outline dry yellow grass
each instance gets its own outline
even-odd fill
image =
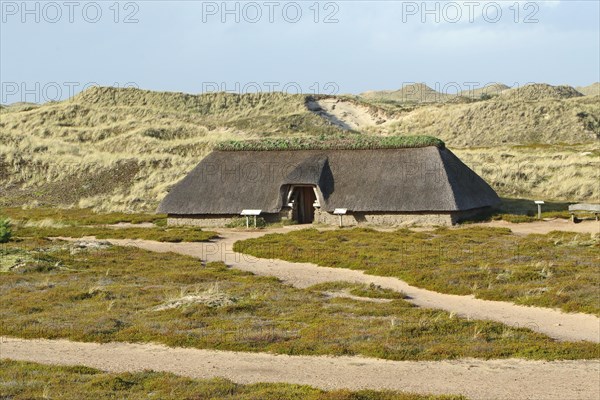
[[[1,110],[0,163],[0,185],[3,189],[2,204],[31,206],[52,205],[91,207],[103,211],[129,211],[152,210],[166,193],[168,187],[183,177],[210,151],[214,144],[222,140],[261,137],[266,134],[290,135],[296,132],[332,133],[339,130],[306,109],[304,96],[277,94],[251,94],[243,96],[221,93],[198,96],[175,93],[162,93],[129,89],[93,88],[67,101],[39,106],[27,105],[12,106]]]
[[[200,95],[152,92],[132,89],[93,88],[66,101],[41,105],[21,104],[0,108],[0,206],[36,206],[91,207],[99,211],[152,211],[167,192],[168,188],[183,177],[219,142],[224,140],[305,135],[333,135],[341,129],[306,108],[308,96],[271,93],[240,95],[219,93]],[[389,103],[368,103],[361,99],[344,98],[365,106],[370,112],[395,119],[390,123],[365,127],[365,135],[424,134],[439,137],[504,196],[539,197],[563,200],[598,200],[600,196],[598,185],[600,107],[597,97],[527,101],[520,99],[502,99],[498,98],[471,103],[415,105]],[[513,147],[530,143],[556,144],[552,146]]]
[[[392,91],[388,90],[380,91],[369,91],[361,94],[360,96],[368,100],[387,100],[405,102],[419,102],[417,103],[439,102],[447,100],[453,97],[454,95],[438,92],[423,83],[404,84],[400,89]]]
[[[499,96],[490,100],[471,103],[458,103],[414,106],[414,109],[397,113],[394,117],[395,121],[384,128],[375,125],[365,131],[372,133],[380,133],[404,135],[409,134],[420,134],[438,137],[446,142],[449,147],[495,146],[502,145],[581,143],[591,142],[600,139],[600,103],[597,97],[586,96],[567,99],[549,99],[537,101],[528,101],[524,99]]]
[[[453,149],[456,155],[487,181],[500,195],[507,197],[539,198],[549,200],[600,202],[600,146],[597,142],[586,145],[524,146],[505,146],[484,148],[460,149]]]
[[[588,86],[582,87],[577,87],[576,89],[581,93],[588,96],[600,96],[600,82],[596,82]]]

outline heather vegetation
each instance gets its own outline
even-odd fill
[[[405,229],[392,232],[381,232],[363,228],[326,231],[310,229],[282,234],[273,234],[236,243],[234,249],[257,257],[282,259],[297,262],[310,262],[323,266],[363,270],[369,274],[398,277],[410,284],[439,292],[463,295],[474,295],[478,298],[513,302],[518,304],[557,308],[572,312],[584,312],[599,315],[600,276],[597,269],[600,244],[598,235],[556,232],[545,235],[535,234],[521,236],[512,234],[509,229],[477,227],[456,229],[440,228],[430,232],[417,232]]]
[[[464,400],[463,396],[434,396],[384,391],[361,390],[357,391],[342,390],[325,391],[306,386],[281,383],[263,383],[247,385],[237,384],[229,380],[220,378],[200,380],[181,377],[168,373],[150,371],[121,373],[107,373],[96,369],[80,366],[48,366],[34,363],[4,360],[0,362],[0,398],[17,400],[32,399],[63,399],[67,400],[89,398],[100,400],[118,399],[139,400],[154,398],[164,400],[201,399],[248,400],[397,400]]]
[[[112,341],[155,342],[175,346],[287,354],[328,355],[360,355],[396,360],[437,360],[470,357],[482,358],[577,359],[598,357],[599,344],[585,342],[569,343],[556,341],[525,328],[488,321],[464,319],[443,311],[417,308],[402,299],[402,295],[373,286],[337,283],[299,289],[283,284],[274,278],[257,276],[227,267],[221,263],[206,263],[194,258],[172,253],[154,253],[131,247],[119,247],[106,244],[94,246],[39,239],[25,239],[5,244],[2,248],[0,280],[0,335],[28,338],[65,338],[77,341],[108,342]],[[356,296],[351,298],[334,295],[341,292]],[[375,302],[364,300],[381,299],[386,301]],[[368,240],[363,246],[373,246]]]
[[[162,242],[204,242],[219,237],[216,232],[208,231],[204,231],[198,228],[180,228],[176,227],[168,228],[163,227],[147,228],[133,228],[83,227],[78,226],[72,227],[46,227],[26,226],[16,228],[14,235],[20,237],[47,238],[60,237],[79,238],[92,236],[98,239],[133,239],[152,240]]]
[[[12,231],[10,222],[8,219],[0,217],[0,243],[5,243],[9,241],[12,235]]]
[[[126,223],[131,224],[153,223],[154,225],[161,226],[165,226],[167,216],[163,214],[147,213],[126,213],[120,212],[98,213],[88,208],[72,208],[68,209],[54,208],[42,208],[44,207],[32,208],[8,207],[0,209],[2,213],[15,223],[20,225],[39,226],[65,226],[88,225],[109,225]]]
[[[217,233],[192,227],[166,227],[166,215],[158,214],[137,214],[113,212],[109,213],[97,213],[89,209],[55,209],[45,208],[25,209],[13,207],[1,209],[8,217],[4,223],[10,223],[10,233],[17,238],[27,237],[38,238],[66,237],[77,238],[93,236],[99,239],[138,239],[153,240],[163,242],[201,242],[210,240],[218,237]],[[0,220],[0,234],[2,231],[2,220]]]

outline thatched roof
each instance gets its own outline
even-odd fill
[[[326,211],[342,208],[357,212],[404,212],[435,211],[444,212],[465,210],[495,205],[500,201],[493,189],[446,148],[432,146],[417,148],[361,150],[230,151],[214,151],[172,189],[159,206],[158,212],[172,214],[238,214],[244,209],[260,209],[267,213],[279,212],[283,206],[289,185],[298,184],[316,185],[320,192],[321,208]]]

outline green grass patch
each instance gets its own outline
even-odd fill
[[[600,345],[586,342],[574,343],[557,342],[543,335],[524,328],[494,322],[462,319],[444,311],[422,309],[377,288],[353,286],[360,294],[391,298],[391,302],[377,303],[327,296],[318,288],[297,289],[269,277],[261,277],[227,267],[221,263],[203,264],[199,259],[171,253],[155,253],[131,247],[117,247],[79,249],[74,244],[40,239],[31,239],[4,244],[4,250],[25,252],[32,260],[41,259],[49,268],[14,267],[0,274],[0,335],[30,338],[65,338],[77,341],[110,342],[156,342],[173,346],[300,355],[360,355],[396,360],[437,360],[470,357],[480,358],[577,359],[598,357]]]
[[[9,241],[12,235],[12,231],[11,224],[9,220],[0,216],[0,243],[5,243]]]
[[[431,136],[375,136],[355,134],[341,134],[336,136],[329,135],[327,136],[323,135],[318,137],[313,136],[280,138],[269,138],[258,140],[237,141],[233,140],[220,142],[215,146],[215,150],[226,151],[265,151],[298,150],[338,150],[383,149],[410,148],[433,146],[444,148],[445,144],[442,140]]]
[[[145,223],[153,223],[160,226],[166,225],[166,215],[162,214],[153,214],[135,213],[135,214],[116,212],[106,213],[97,213],[90,209],[80,208],[61,209],[57,208],[38,208],[24,209],[16,207],[7,207],[1,209],[1,214],[7,216],[12,220],[22,224],[29,222],[51,221],[57,224],[73,226],[80,225],[105,225],[123,223],[130,223],[134,224]]]
[[[463,295],[474,294],[477,298],[507,301],[525,305],[559,308],[564,310],[600,314],[600,275],[598,269],[600,243],[597,236],[579,233],[555,232],[545,235],[535,234],[524,236],[513,235],[508,229],[469,226],[459,229],[440,228],[430,232],[416,232],[405,229],[392,232],[381,232],[359,228],[348,230],[320,231],[311,229],[281,234],[274,234],[235,243],[234,250],[259,257],[282,259],[297,262],[310,262],[323,266],[365,270],[368,274],[398,277],[412,285],[444,293]]]
[[[65,399],[76,399],[91,398],[101,400],[115,399],[144,400],[151,398],[166,400],[200,399],[273,400],[287,399],[292,400],[458,400],[465,399],[461,396],[431,396],[385,391],[362,390],[358,391],[339,390],[333,391],[325,391],[307,386],[281,383],[237,384],[229,380],[220,378],[202,380],[185,378],[169,373],[148,371],[131,373],[108,373],[96,369],[80,366],[48,366],[36,363],[1,360],[0,365],[0,398],[13,399],[36,399],[40,398]]]
[[[218,237],[218,233],[211,231],[204,231],[198,228],[134,228],[86,227],[78,226],[57,228],[47,227],[21,227],[15,229],[14,236],[23,238],[24,237],[42,238],[61,237],[79,238],[84,237],[93,236],[99,239],[135,239],[150,240],[162,242],[204,242]]]
[[[501,220],[512,223],[525,223],[538,221],[540,220],[536,217],[531,216],[527,215],[513,214],[499,214],[494,216],[492,219],[495,220]]]
[[[59,267],[59,266],[55,259],[41,252],[34,253],[20,248],[16,248],[3,246],[0,249],[0,272],[5,272],[18,271],[22,273],[35,271],[40,272],[46,272]]]
[[[366,285],[340,281],[338,282],[327,282],[311,286],[311,290],[316,290],[324,292],[346,292],[352,295],[369,298],[382,299],[404,299],[406,296],[402,293],[381,287],[374,284]]]

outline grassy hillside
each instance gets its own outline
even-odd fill
[[[0,112],[0,185],[3,189],[0,205],[65,205],[90,206],[105,210],[139,211],[153,209],[168,187],[180,179],[200,161],[218,141],[230,139],[257,138],[270,135],[289,136],[306,133],[324,135],[338,133],[342,131],[306,109],[304,96],[278,94],[250,94],[242,96],[222,93],[196,96],[176,93],[162,93],[130,89],[92,88],[67,101],[41,105],[24,105],[5,107]]]
[[[455,154],[488,182],[501,196],[515,198],[558,200],[570,202],[586,201],[600,204],[600,148],[597,142],[592,144],[567,145],[497,146],[499,147],[454,149]]]
[[[521,90],[517,92],[505,92],[488,100],[469,103],[450,103],[430,105],[416,105],[411,109],[406,110],[405,105],[398,105],[399,110],[391,116],[389,123],[383,127],[375,126],[367,127],[366,132],[375,133],[383,130],[388,134],[406,135],[416,133],[438,137],[446,142],[449,147],[461,147],[535,144],[582,143],[591,142],[600,138],[600,102],[598,97],[546,98],[539,100],[528,100]]]
[[[483,96],[491,96],[496,95],[506,90],[510,89],[510,87],[504,84],[500,83],[492,83],[481,87],[477,87],[472,89],[468,89],[460,92],[459,95],[462,96],[471,97],[475,99],[479,99]]]
[[[267,137],[336,136],[349,128],[338,122],[360,113],[351,127],[369,135],[426,135],[438,137],[494,186],[503,196],[538,197],[560,200],[599,200],[600,196],[598,182],[600,166],[600,104],[598,97],[577,95],[573,88],[542,86],[505,91],[488,99],[420,104],[414,101],[402,102],[375,98],[310,96],[269,93],[239,95],[220,93],[197,95],[145,91],[136,89],[92,88],[68,100],[40,105],[21,103],[0,108],[0,206],[67,206],[92,207],[101,211],[152,211],[167,192],[168,188],[184,176],[218,143],[226,140],[257,139]],[[320,99],[327,99],[331,103],[326,110],[317,111]],[[337,105],[338,115],[328,118]],[[517,162],[526,166],[521,169],[514,169]]]
[[[424,103],[439,102],[447,100],[454,96],[447,94],[438,92],[423,83],[417,83],[413,84],[405,85],[402,88],[394,91],[387,90],[379,91],[369,91],[361,94],[360,96],[368,100],[387,100],[403,102],[422,102]]]
[[[596,82],[588,86],[582,87],[577,87],[576,90],[585,95],[592,96],[596,96],[600,95],[600,82]]]

